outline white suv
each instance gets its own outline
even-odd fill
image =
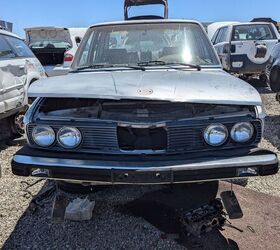
[[[229,72],[239,74],[245,76],[250,76],[254,75],[265,76],[265,69],[272,51],[276,43],[278,43],[280,36],[275,26],[270,23],[260,22],[252,23],[237,23],[226,25],[218,29],[214,35],[212,41],[221,61],[224,69]]]
[[[4,30],[0,30],[0,140],[11,138],[23,133],[23,128],[21,124],[22,117],[27,105],[28,105],[27,90],[31,83],[39,79],[46,77],[44,69],[32,52],[19,37],[12,33]]]

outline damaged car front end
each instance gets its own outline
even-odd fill
[[[278,160],[275,153],[257,148],[263,136],[264,116],[260,96],[254,88],[242,81],[229,75],[222,70],[214,50],[200,25],[194,22],[182,21],[152,20],[154,21],[137,21],[94,26],[88,32],[79,50],[73,66],[73,72],[66,76],[43,80],[33,85],[29,92],[30,96],[37,98],[25,117],[28,145],[15,154],[12,163],[13,173],[20,176],[33,176],[95,184],[165,184],[195,182],[256,176],[272,175],[278,173]]]

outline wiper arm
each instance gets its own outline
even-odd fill
[[[79,71],[88,69],[92,69],[105,68],[110,68],[114,66],[111,64],[90,64],[92,65],[83,66],[76,69],[73,71]]]
[[[196,69],[199,71],[201,71],[201,66],[199,65],[186,63],[176,62],[167,62],[158,60],[158,62],[156,59],[155,61],[141,62],[137,64],[140,66],[158,66],[156,65],[165,66],[184,66]]]
[[[143,67],[139,65],[124,64],[120,65],[116,64],[91,64],[93,65],[89,65],[81,67],[80,67],[73,71],[71,72],[76,72],[88,69],[94,69],[111,68],[121,68],[125,67],[126,68],[130,68],[132,69],[145,71],[146,69]]]

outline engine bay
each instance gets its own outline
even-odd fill
[[[36,118],[55,120],[57,119],[82,120],[86,119],[91,120],[104,120],[136,123],[155,122],[197,118],[202,117],[217,116],[235,114],[249,114],[253,115],[253,108],[247,106],[229,105],[223,105],[201,104],[160,101],[147,100],[149,101],[127,100],[111,100],[68,98],[62,99],[48,98],[43,100]]]

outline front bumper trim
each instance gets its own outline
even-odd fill
[[[87,160],[44,157],[21,155],[15,155],[12,162],[12,170],[15,175],[24,176],[28,176],[43,177],[51,179],[67,180],[83,182],[110,184],[166,184],[196,182],[229,179],[244,177],[263,176],[272,175],[277,173],[279,169],[278,160],[276,155],[267,151],[261,151],[257,154],[249,155],[238,157],[215,157],[172,161],[111,161],[87,159]]]
[[[174,171],[197,170],[207,169],[230,168],[236,168],[238,165],[238,168],[246,167],[263,166],[277,164],[278,162],[277,156],[273,154],[266,155],[257,155],[238,157],[229,158],[221,159],[207,160],[202,162],[192,163],[189,161],[185,161],[183,164],[182,161],[162,162],[124,162],[126,163],[118,162],[97,161],[89,160],[79,160],[69,159],[49,158],[28,156],[18,155],[14,156],[13,161],[19,164],[39,166],[42,167],[58,167],[86,169],[105,170],[130,170],[142,172],[165,171],[171,170]]]

